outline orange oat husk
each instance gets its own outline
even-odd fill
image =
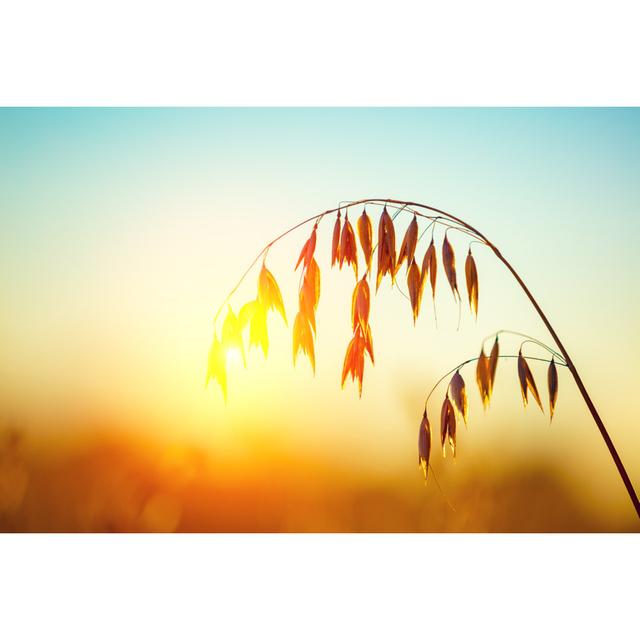
[[[295,366],[298,352],[301,351],[308,356],[315,375],[315,359],[314,342],[312,329],[308,319],[303,312],[299,311],[295,318],[293,330],[293,361]]]
[[[370,289],[365,276],[357,282],[352,295],[352,308],[351,312],[352,322],[352,328],[355,332],[357,326],[361,325],[363,329],[368,325],[370,310]]]
[[[307,318],[314,332],[316,332],[315,312],[316,312],[320,295],[320,270],[316,261],[312,259],[308,266],[304,271],[302,282],[299,292],[299,309]]]
[[[489,405],[491,393],[491,377],[489,367],[489,358],[485,355],[484,346],[477,361],[476,370],[476,380],[480,394],[484,409],[486,409]]]
[[[417,218],[415,214],[407,229],[401,245],[395,270],[396,275],[405,260],[407,261],[407,268],[408,270],[414,257],[418,236],[418,225]]]
[[[348,219],[348,214],[345,214],[345,218],[340,239],[340,250],[339,265],[341,269],[344,263],[351,265],[353,268],[357,279],[358,273],[357,248],[355,236],[352,226]]]
[[[412,258],[407,273],[407,284],[413,316],[414,326],[415,324],[420,310],[422,295],[420,268],[418,267],[414,258]]]
[[[458,412],[463,418],[465,425],[467,424],[468,410],[468,400],[466,390],[465,383],[459,371],[456,371],[450,383],[450,390],[454,405]]]
[[[437,274],[437,262],[436,251],[433,238],[423,258],[421,270],[421,284],[420,282],[421,291],[423,291],[426,283],[427,276],[429,277],[432,293],[432,297],[435,298],[435,293]]]
[[[351,340],[348,345],[343,365],[341,384],[342,388],[349,374],[352,380],[358,380],[359,392],[360,398],[362,394],[362,390],[364,369],[364,357],[365,351],[367,351],[373,363],[373,356],[370,331],[363,330],[362,326],[358,325]]]
[[[528,403],[528,390],[530,390],[541,410],[544,412],[536,384],[529,366],[520,349],[517,362],[519,380],[524,406],[526,407]]]
[[[553,418],[558,395],[558,374],[554,358],[553,355],[548,369],[547,380],[549,397],[550,411],[550,422]]]
[[[425,410],[419,427],[418,450],[418,465],[422,468],[425,480],[426,482],[428,473],[431,448],[431,427]]]
[[[456,456],[456,420],[454,408],[447,394],[443,403],[441,411],[441,442],[443,454],[443,457],[446,457],[446,444],[448,440],[454,460]]]
[[[376,285],[376,292],[383,278],[387,273],[391,275],[392,283],[395,283],[395,265],[396,261],[395,242],[395,231],[393,221],[387,211],[385,206],[379,222],[378,231],[378,259]]]
[[[317,221],[314,226],[311,234],[303,246],[294,270],[297,270],[298,267],[302,262],[306,268],[307,267],[314,255],[316,245],[317,235]]]
[[[367,267],[367,272],[371,273],[371,267],[373,247],[372,240],[372,224],[370,219],[366,212],[366,208],[365,207],[357,222],[357,231]]]
[[[338,210],[336,221],[334,225],[332,238],[331,261],[331,268],[339,261],[340,257],[340,245],[341,223],[341,214]]]
[[[498,336],[496,336],[492,349],[490,353],[488,367],[489,372],[490,388],[490,396],[492,395],[494,387],[498,361],[499,359],[499,343]]]
[[[455,253],[453,248],[447,237],[446,232],[445,233],[442,250],[442,256],[443,264],[446,276],[452,290],[454,297],[458,300],[461,298],[458,290],[457,281],[455,261]]]
[[[470,308],[474,313],[477,319],[478,309],[478,276],[475,261],[469,248],[468,254],[465,263],[465,272],[467,289]]]

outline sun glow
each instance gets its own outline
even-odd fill
[[[226,363],[228,367],[237,367],[241,365],[243,361],[241,351],[236,347],[230,347],[225,350],[225,355]]]

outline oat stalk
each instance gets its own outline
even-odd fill
[[[384,206],[384,218],[379,237],[384,245],[378,248],[378,280],[388,273],[395,285],[397,275],[393,218],[405,211],[417,218],[429,219],[432,232],[438,224],[445,229],[443,260],[446,275],[455,298],[460,302],[455,269],[455,256],[447,235],[450,230],[471,237],[471,244],[482,244],[489,248],[513,276],[533,306],[555,343],[556,350],[533,338],[512,332],[525,337],[518,355],[485,356],[483,347],[480,357],[467,360],[437,382],[436,387],[448,376],[470,362],[478,361],[478,382],[484,402],[490,396],[497,358],[518,358],[518,369],[523,399],[526,405],[529,391],[543,409],[535,383],[526,361],[534,359],[550,362],[549,386],[552,415],[557,394],[556,364],[566,367],[571,373],[575,383],[607,447],[639,518],[640,514],[640,502],[622,461],[569,353],[532,293],[516,270],[495,245],[477,229],[460,218],[439,208],[416,202],[385,198],[368,198],[345,203],[304,220],[279,235],[261,250],[222,303],[214,316],[214,340],[210,354],[210,369],[207,379],[217,377],[226,394],[226,374],[221,351],[223,343],[218,340],[215,326],[220,314],[257,262],[263,257],[263,265],[270,248],[289,233],[313,221],[315,230],[325,216],[347,210],[359,205]],[[354,338],[350,344],[345,363],[352,376],[358,378],[361,390],[365,350],[373,358],[372,344],[368,324],[357,322],[354,326]],[[466,270],[470,306],[477,312],[478,304],[476,264],[469,261]],[[421,278],[421,288],[416,289],[415,262],[407,258],[407,268],[412,270],[410,289],[415,322],[425,278]],[[455,410],[451,409],[456,403],[451,404],[447,390],[445,432],[455,453]],[[530,341],[546,349],[552,356],[551,361],[538,358],[523,357],[522,346]],[[347,229],[347,254],[342,259],[353,265],[357,276],[357,253],[353,231]],[[294,356],[296,340],[306,340],[313,349],[313,334],[305,326],[305,332],[297,336],[294,329]],[[412,254],[415,246],[415,228],[411,237],[403,241],[403,254]],[[463,382],[456,379],[456,390],[460,404],[464,399],[466,416],[466,393]],[[228,331],[236,342],[243,327],[239,322]],[[314,251],[309,251],[305,264],[310,263]],[[396,211],[392,218],[386,213],[387,207]],[[305,315],[302,300],[299,314]],[[319,292],[319,277],[318,273],[318,293],[314,299],[315,306]],[[496,343],[498,334],[507,332],[503,329],[495,334]],[[370,268],[368,264],[364,277],[369,275]],[[429,468],[428,455],[426,461],[420,460]],[[308,277],[304,267],[302,277]]]

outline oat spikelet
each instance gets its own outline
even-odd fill
[[[357,221],[357,229],[360,242],[363,251],[368,272],[371,272],[372,253],[373,249],[372,238],[372,224],[370,219],[366,212],[366,207]]]
[[[359,324],[364,330],[368,325],[370,310],[370,289],[365,275],[363,278],[357,282],[352,295],[352,328],[354,332]]]
[[[370,326],[368,323],[365,327],[362,328],[364,339],[365,350],[369,355],[372,364],[375,364],[375,360],[374,356],[373,347],[372,336]]]
[[[470,307],[477,319],[478,309],[478,276],[475,262],[470,247],[465,263],[465,269],[466,283]]]
[[[339,261],[340,257],[340,245],[341,223],[341,215],[340,211],[338,211],[336,220],[333,231],[332,239],[331,262],[331,268]]]
[[[467,424],[468,412],[468,400],[466,390],[465,383],[459,371],[456,371],[451,381],[450,386],[451,395],[456,409],[463,418],[465,425]]]
[[[313,335],[311,326],[308,319],[303,312],[299,311],[295,318],[293,332],[293,361],[295,365],[299,349],[308,356],[311,363],[314,374],[315,374],[315,357]]]
[[[267,328],[267,313],[265,307],[262,305],[258,305],[250,321],[250,331],[249,344],[250,348],[255,345],[261,347],[266,358],[268,354],[268,346],[269,344]]]
[[[379,222],[378,231],[378,259],[376,285],[376,291],[377,291],[383,277],[388,273],[392,276],[392,283],[395,283],[395,264],[396,260],[395,243],[395,231],[392,218],[388,213],[385,205]]]
[[[353,267],[356,279],[358,275],[357,250],[355,235],[353,228],[348,219],[348,212],[345,217],[340,240],[340,253],[339,264],[341,269],[344,262],[345,262]]]
[[[553,356],[548,369],[547,379],[549,396],[550,410],[550,422],[553,418],[558,395],[558,377],[557,370]]]
[[[526,360],[522,354],[520,349],[518,356],[518,374],[524,406],[526,406],[528,402],[528,390],[530,390],[542,412],[543,408],[533,375]]]
[[[496,336],[492,349],[490,353],[488,367],[489,372],[490,388],[490,396],[492,395],[494,387],[495,378],[499,356],[499,345],[498,336]]]
[[[264,262],[259,275],[258,286],[258,301],[264,306],[266,310],[275,309],[282,317],[286,325],[287,321],[282,296],[279,287],[272,273],[265,267]]]
[[[402,242],[398,257],[397,263],[395,267],[395,273],[397,274],[402,264],[406,259],[408,270],[414,257],[418,236],[418,224],[415,214],[412,220],[408,227]]]
[[[258,300],[252,300],[244,304],[241,308],[238,314],[238,321],[241,332],[244,330],[251,320],[260,304]]]
[[[418,450],[418,462],[423,471],[424,476],[426,481],[428,473],[430,453],[431,449],[431,430],[429,421],[425,409],[419,429]]]
[[[489,360],[484,352],[484,348],[482,348],[477,362],[476,371],[476,379],[482,402],[485,411],[489,404],[491,393],[491,380],[489,368]]]
[[[358,325],[351,340],[348,345],[343,366],[341,385],[343,388],[347,377],[350,373],[352,380],[358,379],[359,391],[361,397],[362,390],[364,367],[364,357],[365,351],[369,352],[370,357],[373,363],[372,349],[370,352],[366,341],[371,341],[370,332],[367,338],[361,326]]]
[[[442,256],[445,273],[450,285],[455,298],[460,299],[457,283],[455,260],[455,253],[453,248],[447,237],[446,232],[445,233],[442,250]]]
[[[446,457],[446,442],[448,440],[454,459],[456,456],[456,420],[454,408],[447,394],[441,410],[441,442],[443,454],[443,457]]]
[[[422,295],[420,270],[416,263],[415,259],[412,257],[410,266],[408,267],[407,278],[407,284],[413,315],[414,325],[415,325],[419,312],[421,304]]]
[[[314,255],[316,245],[317,231],[317,221],[314,225],[312,232],[310,236],[303,246],[294,270],[298,270],[297,269],[301,262],[303,262],[304,266],[307,267]]]
[[[422,291],[426,283],[427,274],[429,276],[432,293],[432,297],[435,298],[435,291],[437,275],[437,259],[435,246],[433,240],[432,240],[424,256],[422,264],[421,275],[421,282],[420,286]]]
[[[222,346],[226,356],[227,349],[235,348],[239,350],[242,356],[243,362],[246,368],[246,360],[241,328],[237,318],[230,305],[223,324],[222,331]]]
[[[227,381],[225,355],[223,347],[215,332],[214,335],[208,358],[208,365],[205,384],[206,387],[210,380],[216,380],[220,386],[226,403],[227,400]]]
[[[316,261],[313,258],[304,272],[302,283],[299,292],[299,309],[307,318],[314,332],[316,331],[315,313],[317,309],[320,293],[320,271]]]

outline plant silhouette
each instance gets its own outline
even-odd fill
[[[518,378],[525,407],[531,396],[543,412],[543,403],[528,360],[548,362],[547,384],[550,415],[552,420],[558,396],[558,366],[568,369],[590,412],[614,462],[639,518],[640,502],[626,470],[601,418],[596,409],[567,350],[531,292],[515,269],[494,244],[478,230],[457,216],[427,204],[386,198],[368,198],[345,203],[304,220],[282,233],[264,247],[242,275],[215,314],[213,342],[210,349],[206,382],[217,380],[226,399],[227,385],[225,353],[230,348],[239,349],[244,357],[243,331],[249,326],[249,345],[261,346],[266,356],[268,347],[267,312],[276,310],[287,323],[281,292],[275,278],[265,265],[270,248],[282,238],[304,225],[313,223],[312,230],[301,251],[294,269],[302,268],[298,296],[299,308],[293,324],[293,355],[294,363],[300,351],[307,355],[315,371],[315,315],[320,295],[320,270],[315,259],[318,226],[325,217],[336,214],[332,237],[331,266],[353,267],[356,282],[352,297],[351,315],[353,336],[347,347],[342,372],[342,387],[348,377],[357,382],[361,395],[366,355],[374,364],[373,339],[369,322],[371,291],[368,281],[372,274],[374,254],[376,258],[376,292],[387,275],[395,286],[402,266],[406,264],[406,281],[414,322],[418,317],[427,280],[434,298],[437,281],[438,261],[434,232],[437,225],[444,229],[441,257],[442,266],[455,301],[461,302],[454,248],[448,237],[448,232],[458,232],[471,238],[463,270],[471,312],[477,315],[479,303],[479,278],[471,247],[475,243],[486,246],[508,270],[524,292],[547,329],[558,350],[528,335],[502,330],[483,340],[480,355],[457,365],[437,382],[427,396],[418,434],[418,459],[426,480],[430,463],[432,431],[428,415],[428,401],[439,384],[449,379],[440,415],[440,443],[444,455],[448,444],[454,458],[456,454],[456,427],[460,417],[466,424],[468,411],[467,389],[461,370],[472,362],[476,362],[476,380],[481,399],[486,409],[490,401],[499,359],[517,358]],[[246,303],[236,316],[228,302],[260,259],[262,259],[256,298]],[[499,336],[504,332],[524,338],[517,354],[500,354]],[[364,259],[364,274],[359,278],[358,251],[355,231],[348,217],[348,210],[362,206],[363,210],[355,225]],[[413,216],[397,253],[396,248],[395,219],[402,213]],[[551,359],[526,357],[522,348],[528,343],[534,343],[547,351]],[[420,264],[415,255],[418,242],[430,230],[431,241]],[[377,244],[373,244],[373,225],[366,206],[382,208],[377,227]],[[227,312],[219,339],[216,324],[225,307]],[[493,338],[494,342],[488,357],[484,348],[486,340]],[[418,218],[428,222],[420,234]]]

